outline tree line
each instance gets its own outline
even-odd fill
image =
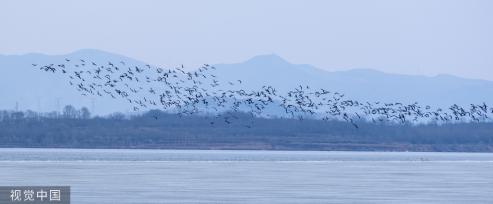
[[[116,113],[105,116],[92,116],[87,108],[78,109],[72,106],[65,106],[61,112],[40,113],[33,111],[0,111],[0,147],[44,147],[67,148],[149,148],[172,149],[257,149],[280,150],[354,150],[377,151],[472,151],[493,152],[493,123],[481,122],[475,122],[448,124],[438,124],[434,123],[424,124],[376,124],[358,120],[359,128],[355,128],[349,123],[342,121],[303,120],[274,118],[256,118],[244,113],[227,113],[232,123],[225,123],[222,117],[217,117],[205,115],[180,115],[154,110],[139,114],[131,115]]]

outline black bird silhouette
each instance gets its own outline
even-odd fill
[[[266,85],[256,90],[248,90],[239,88],[235,86],[246,82],[238,79],[236,84],[231,81],[222,83],[213,72],[216,68],[207,64],[192,72],[186,72],[183,65],[177,68],[166,69],[145,65],[146,69],[121,61],[122,67],[118,67],[110,60],[107,65],[97,65],[96,61],[91,61],[91,66],[85,66],[88,59],[80,59],[80,63],[69,63],[69,59],[64,60],[68,63],[52,64],[38,66],[40,70],[53,73],[60,73],[69,77],[69,84],[74,85],[81,94],[102,97],[108,96],[114,99],[125,100],[132,105],[135,111],[156,107],[175,112],[181,116],[203,113],[213,113],[222,117],[225,124],[232,124],[233,120],[239,120],[235,115],[221,114],[227,112],[244,112],[253,117],[273,117],[269,110],[276,108],[281,108],[283,113],[276,113],[274,117],[289,118],[303,120],[308,118],[326,120],[343,120],[358,128],[357,121],[365,121],[394,123],[423,122],[430,121],[441,122],[462,121],[466,120],[478,122],[488,120],[493,112],[493,108],[484,103],[480,104],[472,104],[466,108],[454,104],[447,109],[435,109],[429,105],[422,105],[418,103],[408,104],[397,102],[372,102],[347,99],[343,93],[330,91],[325,89],[315,89],[306,85],[299,85],[294,89],[281,93],[274,87]],[[244,127],[252,128],[252,124]],[[227,88],[222,84],[228,84]],[[37,63],[32,66],[38,67]]]

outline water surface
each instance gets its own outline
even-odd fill
[[[306,151],[262,151],[186,150],[101,150],[73,149],[0,149],[0,185],[68,185],[72,187],[72,203],[493,203],[493,153],[436,153],[386,152],[328,152]]]

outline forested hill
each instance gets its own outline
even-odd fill
[[[388,151],[446,151],[493,152],[493,123],[477,123],[413,125],[396,125],[359,122],[359,128],[355,128],[349,123],[337,121],[300,120],[288,119],[272,119],[252,118],[247,115],[239,114],[230,115],[231,123],[225,123],[222,118],[199,116],[180,116],[173,114],[168,114],[158,111],[152,111],[136,116],[126,116],[122,114],[113,114],[107,117],[91,117],[87,109],[70,109],[61,114],[55,113],[43,114],[30,111],[26,112],[0,111],[0,147],[45,147],[68,148],[147,148],[170,149],[251,149],[274,150],[347,150]]]

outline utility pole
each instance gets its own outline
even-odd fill
[[[59,116],[61,112],[60,105],[60,98],[56,98],[56,117],[60,117]]]

